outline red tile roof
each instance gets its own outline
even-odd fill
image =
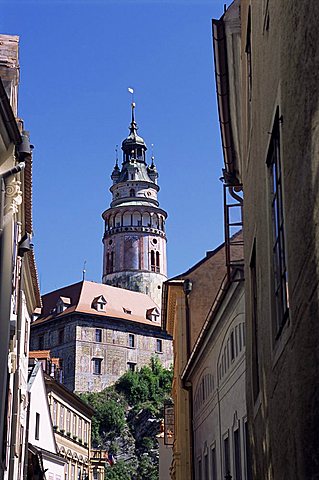
[[[33,322],[33,326],[54,319],[58,319],[74,312],[88,314],[106,318],[108,317],[117,318],[140,323],[157,326],[161,325],[160,320],[156,321],[147,320],[147,311],[158,307],[152,299],[146,294],[89,281],[81,281],[81,282],[65,287],[49,293],[42,296],[43,307],[41,316]],[[58,301],[61,296],[71,298],[70,306],[58,315],[55,310]],[[102,295],[106,299],[106,304],[104,310],[96,310],[92,304],[93,300]],[[131,313],[125,313],[125,311],[131,311]]]

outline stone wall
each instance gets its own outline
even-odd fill
[[[133,365],[137,368],[149,364],[152,356],[157,355],[164,367],[169,368],[172,363],[172,342],[170,337],[162,331],[160,327],[122,321],[121,319],[107,320],[92,317],[89,321],[87,316],[72,315],[59,321],[58,325],[52,321],[49,325],[38,325],[33,327],[31,337],[31,350],[36,350],[40,347],[51,350],[51,356],[61,358],[63,362],[63,374],[65,386],[71,390],[78,391],[99,391],[112,384]],[[94,374],[94,359],[101,360],[101,374]],[[101,341],[97,341],[96,329],[101,330]],[[131,346],[129,335],[134,335],[134,346]],[[64,343],[59,341],[62,329],[64,333]]]

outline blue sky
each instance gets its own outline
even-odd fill
[[[126,89],[130,86],[135,89],[136,115],[139,131],[149,147],[154,144],[155,161],[160,175],[160,204],[169,214],[167,225],[169,277],[186,270],[223,241],[222,184],[219,180],[223,163],[216,102],[211,34],[211,19],[222,16],[224,1],[136,1],[130,0],[56,1],[0,0],[2,14],[0,24],[0,32],[20,35],[20,53],[21,79],[19,95],[19,114],[24,120],[34,146],[34,179],[33,194],[35,251],[42,293],[81,280],[85,260],[88,280],[101,281],[103,224],[101,214],[110,204],[110,176],[115,160],[115,147],[127,136],[130,117],[130,96]]]

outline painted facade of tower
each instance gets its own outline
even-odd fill
[[[112,196],[112,201],[109,208],[102,214],[105,224],[103,242],[104,246],[102,283],[135,291],[139,291],[148,294],[160,307],[161,303],[162,285],[167,278],[166,242],[165,223],[168,214],[159,207],[157,196],[159,189],[157,182],[158,175],[152,155],[150,166],[146,162],[146,152],[147,148],[143,138],[138,135],[134,112],[136,104],[132,103],[132,117],[129,129],[129,135],[122,143],[123,161],[120,169],[117,161],[111,176],[113,183],[110,189]]]

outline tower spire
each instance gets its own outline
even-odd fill
[[[135,110],[136,104],[134,101],[134,90],[132,87],[128,87],[128,91],[131,95],[131,122],[129,127],[130,131],[131,134],[136,135],[138,127],[136,122],[135,119]]]
[[[154,159],[153,145],[150,165],[147,164],[146,157],[147,147],[143,138],[136,133],[137,125],[135,119],[135,104],[132,97],[131,108],[130,134],[122,141],[123,161],[121,167],[115,166],[111,176],[113,183],[110,189],[112,196],[110,207],[102,214],[105,221],[105,230],[103,239],[104,247],[103,283],[131,290],[143,292],[151,296],[156,304],[160,306],[162,283],[167,279],[165,221],[168,214],[160,207],[157,196],[159,189],[157,182],[158,175]],[[128,90],[133,96],[133,88]]]
[[[131,133],[136,135],[138,127],[136,122],[135,119],[135,109],[136,105],[135,102],[132,102],[131,105],[131,118],[130,131]]]

